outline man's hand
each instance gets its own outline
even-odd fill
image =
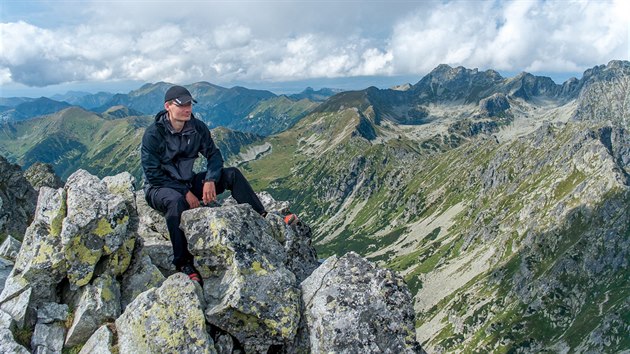
[[[190,207],[192,209],[196,208],[200,206],[200,203],[197,197],[190,191],[188,191],[185,196],[186,200]]]
[[[206,181],[203,186],[203,195],[202,195],[204,204],[208,204],[216,200],[216,194],[215,183],[211,181]]]

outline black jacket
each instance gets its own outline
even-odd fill
[[[141,161],[144,174],[145,184],[144,188],[146,193],[151,187],[168,187],[185,194],[189,191],[194,174],[193,169],[194,163],[199,154],[207,158],[207,171],[205,180],[212,181],[218,181],[224,161],[220,152],[214,143],[207,125],[193,116],[184,126],[181,132],[175,132],[167,119],[167,113],[164,109],[155,116],[155,122],[146,129],[143,136],[141,150]]]

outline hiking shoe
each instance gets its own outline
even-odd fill
[[[290,226],[297,224],[297,223],[299,220],[297,216],[295,214],[291,213],[284,217],[284,223]]]
[[[181,267],[180,271],[185,274],[188,275],[189,279],[190,279],[197,282],[203,287],[203,281],[201,276],[197,269],[193,265],[189,264],[186,264]]]

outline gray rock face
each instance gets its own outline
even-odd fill
[[[82,288],[82,295],[76,308],[73,322],[68,331],[65,345],[71,347],[83,343],[104,323],[115,319],[121,314],[121,302],[120,285],[112,276],[103,276],[96,279],[93,283]]]
[[[160,271],[151,261],[150,257],[146,255],[138,257],[131,266],[128,272],[123,275],[122,286],[122,305],[123,309],[137,297],[141,293],[154,287],[159,287],[165,279],[164,275]]]
[[[83,346],[78,354],[112,354],[113,337],[114,337],[108,326],[104,325],[97,330]]]
[[[37,193],[25,178],[19,166],[9,163],[4,157],[0,156],[0,237],[10,234],[17,238],[21,238],[29,224],[32,220],[35,209],[35,204],[37,197]]]
[[[27,287],[34,289],[33,298],[29,300],[31,308],[36,309],[40,303],[49,302],[56,302],[56,286],[66,275],[67,265],[62,246],[60,236],[62,221],[66,212],[65,205],[65,191],[61,189],[56,190],[46,187],[41,187],[35,215],[33,222],[28,228],[24,237],[23,246],[18,254],[13,272],[13,279],[8,279],[6,283],[21,284],[21,286],[12,290],[21,291]],[[10,287],[6,286],[0,298],[1,304],[7,299],[14,297],[15,293],[6,292]]]
[[[141,190],[136,193],[136,198],[137,212],[139,220],[138,231],[138,235],[142,240],[142,251],[151,258],[151,262],[164,272],[173,272],[175,269],[172,263],[173,256],[173,252],[164,216],[150,207],[145,200],[144,192]]]
[[[40,323],[36,324],[31,343],[31,347],[34,353],[40,353],[44,354],[53,353],[61,353],[64,344],[65,328],[63,323],[59,322],[55,322],[50,324],[46,324]]]
[[[507,97],[503,94],[497,93],[489,97],[482,99],[479,103],[479,107],[482,114],[492,117],[502,114],[511,107],[507,99]]]
[[[65,185],[60,178],[60,177],[56,175],[51,164],[37,162],[32,165],[24,172],[24,176],[37,192],[43,186],[45,186],[53,189],[57,189],[61,188]]]
[[[30,351],[23,346],[17,343],[14,338],[12,332],[8,329],[0,328],[0,352],[7,353],[26,354],[30,354]]]
[[[12,332],[15,328],[13,319],[9,314],[3,311],[0,311],[0,352],[5,353],[10,353],[27,354],[31,352],[16,342]]]
[[[10,260],[15,261],[20,250],[21,246],[21,242],[12,237],[13,236],[8,235],[4,242],[0,246],[0,257]]]
[[[92,277],[94,268],[101,257],[113,254],[133,235],[126,234],[130,216],[124,200],[121,196],[110,193],[106,184],[84,170],[78,170],[69,177],[66,185],[68,214],[64,219],[61,234],[68,266],[68,276],[71,286],[75,289],[88,283]]]
[[[160,288],[154,288],[143,293],[133,301],[116,321],[116,326],[118,330],[118,344],[120,353],[138,353],[161,352],[188,353],[216,353],[213,345],[213,341],[206,331],[206,323],[203,312],[202,301],[199,294],[200,288],[180,272],[167,279]]]
[[[205,313],[208,322],[227,331],[239,340],[245,347],[247,351],[267,351],[270,346],[292,341],[297,330],[299,315],[299,292],[294,274],[285,267],[286,253],[282,245],[271,236],[271,226],[248,205],[238,205],[219,208],[200,208],[184,212],[181,226],[188,238],[191,253],[197,256],[201,272],[205,279],[205,288],[208,307]]]
[[[313,353],[336,352],[340,351],[350,353],[418,353],[423,351],[415,340],[414,313],[411,304],[411,295],[401,279],[391,271],[378,269],[355,253],[350,253],[338,259],[333,256],[326,261],[308,278],[301,285],[303,293],[302,298],[305,305],[305,317],[308,324],[310,347]]]

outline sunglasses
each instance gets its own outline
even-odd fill
[[[192,101],[191,101],[184,103],[178,103],[175,99],[173,102],[176,106],[181,107],[191,107],[193,105]]]

